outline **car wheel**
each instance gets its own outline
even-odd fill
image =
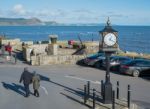
[[[134,70],[132,74],[134,78],[135,77],[137,77],[141,74],[140,73],[138,70]]]

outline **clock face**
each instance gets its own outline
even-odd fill
[[[109,46],[111,46],[115,45],[117,40],[115,35],[111,33],[109,33],[105,35],[104,38],[104,43]]]

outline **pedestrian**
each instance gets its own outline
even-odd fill
[[[3,57],[5,54],[5,45],[2,45],[1,49],[2,55]]]
[[[10,57],[12,54],[12,47],[10,43],[10,41],[6,47],[6,51],[8,51]]]
[[[34,92],[34,95],[37,97],[39,97],[39,91],[38,90],[40,86],[40,77],[34,70],[32,80]]]
[[[20,81],[19,80],[20,84],[23,80],[23,82],[26,94],[25,97],[28,97],[30,94],[29,86],[32,81],[32,74],[29,72],[27,67],[25,67],[23,73],[21,74]]]

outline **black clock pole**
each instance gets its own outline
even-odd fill
[[[112,102],[112,85],[110,81],[110,58],[111,52],[105,52],[106,58],[106,67],[107,65],[106,69],[106,73],[104,87],[103,86],[104,90],[104,94],[103,92],[104,96],[103,94],[103,100],[105,104],[111,104]]]
[[[116,39],[116,44],[112,45],[108,45],[110,44],[105,41],[112,41],[109,39],[110,40],[105,40],[106,37],[108,37],[106,36],[111,34],[115,35],[115,36],[117,40],[117,31],[112,28],[110,23],[109,16],[105,27],[102,31],[99,31],[102,37],[102,41],[101,39],[102,42],[100,46],[98,46],[102,49],[101,50],[105,52],[106,58],[106,71],[105,82],[102,87],[103,88],[102,92],[103,91],[102,93],[103,99],[104,104],[112,104],[112,85],[110,79],[110,57],[113,52],[117,51],[118,47],[117,45],[117,41]]]
[[[110,55],[111,55],[108,51],[108,54],[106,51],[106,66],[107,64],[106,71],[106,77],[105,80],[106,78],[106,83],[110,83]]]

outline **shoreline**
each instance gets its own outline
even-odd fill
[[[62,27],[56,26],[36,26],[28,27],[30,26],[18,27],[13,27],[6,26],[8,27],[2,27],[0,28],[1,32],[0,33],[3,33],[10,38],[19,38],[24,41],[33,40],[35,43],[35,41],[48,40],[48,35],[51,34],[57,34],[59,35],[58,39],[61,40],[72,40],[70,39],[78,40],[78,35],[80,34],[82,40],[85,41],[91,41],[92,39],[96,41],[100,41],[99,40],[100,35],[99,35],[98,31],[102,29],[102,25],[101,27],[97,26],[98,27],[88,26],[76,27],[64,26],[60,26]],[[149,42],[150,38],[147,36],[150,34],[149,29],[149,27],[140,27],[129,26],[131,27],[125,26],[114,26],[115,29],[119,31],[118,34],[119,34],[118,39],[119,37],[119,44],[121,49],[127,51],[141,53],[148,54],[150,53],[149,46]]]
[[[8,39],[5,37],[4,36],[4,40],[2,36],[0,38],[0,45],[4,45],[3,44],[7,45],[9,41],[10,42],[12,43],[12,46],[21,46],[22,43],[24,43],[30,46],[31,45],[38,44],[42,45],[43,44],[48,44],[51,42],[47,40],[48,41],[44,41],[40,40],[42,41],[37,41],[37,43],[34,43],[34,41],[21,41],[21,40],[20,38]],[[132,51],[125,51],[119,50],[118,53],[120,55],[134,57],[139,57],[143,58],[150,59],[150,53],[140,53]],[[89,46],[98,47],[99,45],[99,41],[83,41],[82,43],[87,46]],[[58,41],[57,42],[58,46],[60,46],[64,48],[69,47],[68,45],[68,41],[70,40],[60,40]],[[77,40],[73,40],[74,42],[74,44],[80,45],[81,43],[81,42]],[[15,50],[20,50],[17,48],[19,47],[15,48]]]

